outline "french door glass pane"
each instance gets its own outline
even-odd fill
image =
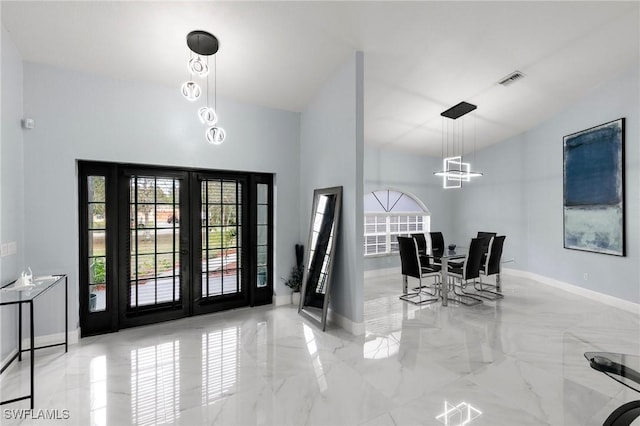
[[[257,234],[257,244],[260,245],[267,245],[268,227],[269,226],[263,225],[258,225]]]
[[[130,254],[131,258],[130,277],[130,308],[177,301],[181,300],[180,287],[179,243],[180,221],[180,207],[178,198],[180,183],[178,179],[162,177],[139,177],[135,176],[131,178],[130,191]]]
[[[106,228],[105,203],[101,202],[102,203],[88,203],[88,229],[101,230],[107,229]]]
[[[106,201],[105,188],[105,176],[88,176],[88,202],[100,202],[104,203]]]
[[[264,184],[258,184],[257,187],[257,203],[263,205],[268,204],[268,185]]]
[[[105,256],[105,233],[104,229],[99,231],[88,231],[89,235],[88,242],[89,246],[88,249],[89,256]]]
[[[261,225],[265,225],[268,224],[268,206],[266,205],[258,205],[257,208],[257,224]]]
[[[106,310],[106,284],[100,284],[96,285],[90,285],[89,288],[90,289],[89,312],[98,312]]]
[[[241,207],[242,182],[218,179],[209,179],[201,182],[201,263],[202,271],[201,294],[203,298],[239,293],[242,289],[240,282],[241,270],[238,255],[241,250],[241,239],[239,238],[242,224]]]

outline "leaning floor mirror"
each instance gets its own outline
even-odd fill
[[[342,186],[329,188],[318,189],[314,191],[307,255],[305,260],[300,302],[298,310],[300,314],[319,326],[324,332],[326,328],[327,314],[330,296],[331,273],[333,264],[341,209]]]

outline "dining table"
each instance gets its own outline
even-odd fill
[[[441,290],[442,306],[448,306],[448,295],[449,291],[448,278],[449,275],[448,270],[450,261],[462,259],[466,258],[468,247],[455,247],[452,251],[446,247],[444,251],[432,250],[431,256],[435,259],[440,259],[441,263],[441,272],[442,286]]]

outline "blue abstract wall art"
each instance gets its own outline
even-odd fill
[[[617,120],[569,135],[564,137],[564,248],[622,256],[625,256],[624,213],[624,117]]]

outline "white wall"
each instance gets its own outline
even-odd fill
[[[477,153],[477,168],[486,175],[459,192],[453,210],[458,212],[455,219],[460,225],[456,237],[461,240],[468,238],[477,230],[497,231],[508,236],[505,242],[505,259],[513,257],[516,262],[510,266],[636,303],[640,302],[640,193],[640,67],[637,58],[635,65],[592,90],[568,109],[526,133]],[[626,117],[625,139],[626,235],[627,257],[622,257],[563,249],[563,136],[616,119]],[[583,280],[585,272],[589,279]]]
[[[357,324],[363,323],[363,260],[362,256],[363,224],[363,74],[364,59],[362,52],[355,52],[325,83],[318,93],[301,114],[300,160],[300,234],[306,240],[308,233],[314,189],[338,186],[343,186],[341,223],[332,276],[330,310]]]
[[[161,87],[142,82],[118,80],[31,63],[24,63],[24,114],[36,119],[36,129],[25,133],[25,210],[27,262],[39,273],[64,271],[70,275],[70,328],[74,329],[78,322],[78,217],[76,159],[275,173],[276,190],[274,283],[276,294],[287,294],[288,290],[281,281],[295,263],[293,245],[299,241],[299,221],[297,208],[299,204],[298,173],[300,114],[244,104],[218,97],[219,124],[227,130],[227,140],[221,146],[211,146],[205,142],[204,129],[196,117],[197,104],[185,101],[179,93],[180,81],[173,87]],[[54,318],[62,307],[55,305],[41,315],[36,330],[36,334],[47,334],[58,331]]]
[[[15,279],[24,268],[24,199],[23,162],[23,133],[21,126],[23,103],[23,69],[21,56],[6,30],[2,26],[1,45],[1,108],[0,181],[0,239],[2,243],[16,242],[17,253],[0,259],[0,283],[3,285]],[[0,316],[0,362],[16,347],[17,337],[17,313],[13,307],[3,307]]]
[[[452,200],[452,192],[443,190],[441,178],[434,177],[433,173],[441,168],[441,159],[411,154],[389,149],[382,149],[366,148],[364,159],[364,194],[377,190],[394,189],[413,195],[425,204],[431,214],[431,230],[436,231],[442,231],[446,239],[451,235],[453,223],[450,215]],[[364,262],[364,270],[373,270],[400,266],[399,256],[396,254],[388,256],[372,257],[365,257]]]

